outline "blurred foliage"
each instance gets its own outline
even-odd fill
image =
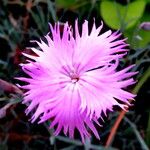
[[[100,5],[100,8],[101,14],[106,24],[107,23],[111,28],[115,29],[119,29],[126,30],[129,28],[133,27],[136,23],[142,16],[144,11],[146,2],[144,1],[135,1],[130,3],[126,5],[123,5],[118,3],[114,1],[102,1]]]
[[[141,21],[150,21],[150,15],[149,17],[150,11],[148,4],[149,2],[145,0],[136,0],[131,2],[129,1],[128,0],[126,5],[123,5],[115,1],[111,1],[105,0],[100,3],[100,10],[102,17],[107,25],[114,29],[120,29],[129,40],[128,41],[131,45],[134,48],[143,47],[150,42],[150,39],[149,32],[142,30],[141,31],[138,27]],[[135,42],[136,42],[136,44],[132,43]]]
[[[68,1],[62,0],[56,0],[56,6],[62,8],[68,8],[72,6],[76,3],[76,0],[66,0]]]
[[[28,41],[38,39],[49,32],[48,22],[54,24],[57,20],[61,23],[68,21],[72,25],[74,26],[74,22],[77,17],[81,24],[85,19],[89,20],[89,27],[91,28],[94,17],[97,26],[101,24],[101,20],[105,22],[103,32],[110,28],[113,30],[120,30],[123,32],[123,36],[128,38],[128,42],[130,45],[130,50],[127,57],[121,61],[120,67],[122,67],[135,63],[136,65],[132,71],[139,71],[136,80],[143,80],[143,74],[147,71],[150,64],[150,31],[144,30],[145,29],[140,27],[143,22],[150,22],[150,0],[128,0],[124,1],[114,0],[48,0],[1,0],[0,9],[0,78],[8,82],[3,82],[5,89],[0,81],[0,109],[0,150],[5,150],[9,149],[16,150],[16,149],[23,150],[41,149],[45,150],[50,149],[58,149],[69,150],[86,149],[103,150],[109,133],[118,115],[118,112],[111,114],[110,112],[107,119],[104,116],[105,122],[100,121],[104,128],[99,129],[101,139],[99,142],[93,137],[84,144],[77,139],[71,140],[63,135],[55,137],[52,135],[53,131],[48,129],[49,122],[39,125],[30,123],[24,113],[25,106],[20,103],[22,99],[21,93],[16,89],[14,77],[19,76],[23,74],[18,65],[19,64],[25,61],[21,54],[22,52],[31,53],[27,47],[33,46],[34,43]],[[119,128],[111,146],[109,149],[136,150],[147,149],[147,144],[150,148],[150,103],[148,97],[150,97],[150,91],[149,84],[150,82],[147,78],[147,81],[143,82],[142,88],[138,92],[134,107],[127,113]],[[116,108],[114,109],[118,110],[120,109]]]

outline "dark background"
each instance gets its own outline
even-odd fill
[[[0,80],[0,138],[0,150],[40,150],[61,149],[65,150],[96,149],[105,149],[104,147],[109,135],[112,131],[112,128],[121,110],[117,107],[113,107],[116,111],[112,113],[108,112],[108,117],[104,117],[105,123],[101,119],[100,121],[103,127],[98,129],[101,139],[99,142],[94,136],[88,141],[85,144],[81,143],[77,132],[77,137],[75,140],[71,140],[62,134],[57,137],[52,136],[53,131],[48,129],[49,122],[38,125],[37,123],[31,124],[29,120],[31,116],[25,116],[24,112],[26,107],[25,105],[21,104],[22,98],[22,91],[15,86],[18,82],[13,78],[15,77],[24,75],[19,66],[19,64],[25,61],[25,58],[20,53],[25,52],[31,54],[33,53],[25,47],[36,46],[28,41],[38,39],[46,35],[49,30],[48,23],[49,22],[53,24],[58,21],[62,23],[68,21],[70,25],[74,26],[74,21],[78,18],[80,26],[86,18],[89,22],[89,30],[92,26],[94,17],[97,27],[100,25],[102,20],[104,21],[104,28],[102,32],[104,32],[109,29],[114,31],[119,29],[123,33],[123,37],[128,37],[127,41],[130,45],[128,54],[120,63],[119,69],[120,69],[131,64],[136,64],[132,71],[139,71],[138,75],[134,79],[139,81],[136,85],[127,89],[132,91],[135,87],[139,86],[136,99],[129,111],[126,114],[121,122],[112,142],[109,149],[134,150],[145,150],[150,148],[150,82],[149,78],[150,74],[150,26],[147,27],[145,23],[150,21],[150,0],[125,0],[121,1],[107,0],[51,0],[0,0]]]

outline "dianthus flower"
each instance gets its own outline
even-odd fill
[[[77,129],[81,136],[83,142],[85,138],[90,137],[90,131],[92,131],[99,140],[99,134],[94,124],[100,125],[98,120],[101,118],[102,111],[105,115],[107,110],[112,111],[114,104],[124,109],[130,104],[128,100],[133,99],[135,95],[125,90],[125,88],[135,83],[132,77],[136,72],[129,72],[133,65],[126,68],[120,71],[115,71],[119,64],[119,59],[126,55],[126,47],[129,46],[125,43],[125,39],[120,39],[121,34],[117,32],[112,33],[110,30],[102,34],[100,34],[103,24],[99,27],[97,29],[94,22],[91,32],[89,32],[88,25],[88,21],[85,21],[82,26],[82,33],[80,34],[78,27],[78,23],[76,20],[74,30],[65,22],[62,35],[60,32],[60,26],[58,22],[53,27],[50,23],[50,27],[52,36],[46,35],[45,38],[47,42],[42,41],[36,42],[40,48],[32,48],[30,49],[38,55],[36,56],[27,54],[23,54],[28,58],[27,63],[21,65],[24,72],[31,77],[21,77],[18,79],[29,83],[21,87],[28,90],[24,95],[23,103],[27,104],[28,106],[26,113],[34,112],[31,119],[33,123],[38,118],[40,123],[51,120],[50,128],[55,128],[54,134],[57,135],[62,131],[71,138],[73,138],[75,129]]]

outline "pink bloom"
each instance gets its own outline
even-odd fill
[[[48,35],[45,36],[47,43],[41,40],[41,42],[36,41],[40,49],[35,48],[31,48],[38,56],[38,57],[26,54],[23,54],[29,59],[26,64],[21,65],[24,72],[28,74],[31,78],[25,78],[21,77],[18,79],[29,83],[21,87],[28,90],[24,95],[23,103],[28,105],[26,112],[27,114],[34,110],[34,113],[31,119],[33,123],[38,118],[40,119],[40,123],[51,119],[51,123],[50,128],[56,127],[55,135],[58,135],[62,129],[65,135],[73,138],[74,136],[75,127],[79,132],[83,142],[85,138],[90,136],[89,129],[93,132],[95,136],[99,139],[99,135],[94,125],[95,123],[99,125],[98,120],[101,116],[102,111],[105,115],[107,110],[112,111],[112,106],[117,105],[124,109],[129,105],[128,99],[133,99],[135,95],[130,93],[125,90],[126,87],[135,83],[132,76],[136,74],[135,72],[128,72],[134,65],[130,66],[120,71],[116,71],[120,59],[125,55],[127,50],[126,47],[125,39],[121,40],[117,39],[122,35],[117,32],[112,33],[110,30],[102,34],[100,32],[103,26],[96,28],[94,22],[91,33],[89,32],[88,25],[88,21],[85,21],[82,27],[82,34],[79,33],[78,24],[76,20],[74,33],[72,27],[65,23],[62,36],[60,33],[60,24],[55,24],[54,29],[50,23],[50,26],[52,37]]]

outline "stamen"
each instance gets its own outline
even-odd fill
[[[73,78],[71,79],[72,83],[75,83],[79,81],[79,77],[75,78]]]
[[[79,81],[79,77],[77,73],[73,72],[72,73],[71,71],[70,76],[72,83],[75,83]]]

